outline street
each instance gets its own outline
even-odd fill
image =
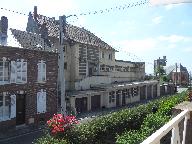
[[[0,140],[0,144],[30,144],[36,139],[42,136],[43,134],[43,130],[38,130],[28,133],[13,137],[3,140]]]

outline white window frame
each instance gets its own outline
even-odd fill
[[[37,63],[38,67],[38,74],[37,81],[41,83],[44,82],[46,82],[46,64],[45,61],[41,60],[42,61],[39,61],[38,65]],[[44,77],[45,79],[43,79]]]
[[[16,83],[19,84],[27,83],[27,63],[28,62],[24,61],[24,59],[20,59],[22,60],[17,60],[16,64],[15,62],[16,66]],[[18,68],[18,66],[20,63],[20,68]],[[24,65],[25,63],[26,67],[24,69]],[[20,73],[20,80],[18,77]],[[25,78],[25,80],[22,79]]]
[[[2,80],[0,81],[0,85],[3,84],[9,83],[9,70],[10,68],[9,67],[10,65],[8,60],[7,62],[7,58],[3,57],[1,62],[3,63],[2,70],[3,71],[0,71],[2,74],[1,78],[2,76]],[[8,80],[5,80],[5,64],[8,63],[8,73],[7,78]]]
[[[11,113],[11,98],[9,94],[7,93],[9,92],[4,92],[0,94],[2,97],[3,95],[3,104],[0,108],[0,111],[2,111],[2,115],[0,115],[0,121],[5,121],[10,119]],[[6,105],[6,100],[5,102],[6,98],[6,97],[10,97],[9,105],[7,106]],[[8,107],[8,112],[9,112],[7,117],[6,108]]]

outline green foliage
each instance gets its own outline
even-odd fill
[[[163,66],[160,66],[155,69],[155,74],[164,75],[166,73]]]
[[[136,144],[142,141],[157,129],[161,127],[164,123],[168,121],[170,117],[170,112],[172,107],[183,100],[186,94],[181,94],[176,96],[164,97],[160,98],[162,99],[152,101],[147,104],[138,106],[133,108],[124,109],[104,116],[98,117],[91,121],[85,124],[80,124],[73,129],[66,132],[62,137],[58,139],[48,136],[41,138],[37,141],[37,144],[54,143],[58,144],[63,143],[87,144],[111,143],[115,141],[116,134],[117,136],[117,143]],[[152,109],[154,106],[158,108],[158,110],[156,113],[152,113]]]
[[[48,134],[47,135],[43,137],[38,139],[35,143],[36,144],[69,144],[69,142],[65,139],[57,139],[53,137]]]
[[[71,143],[98,143],[102,141],[102,142],[106,140],[106,136],[113,138],[115,137],[116,133],[121,133],[125,131],[127,129],[139,129],[141,125],[143,120],[151,111],[152,105],[150,104],[146,105],[141,105],[135,108],[129,109],[125,109],[118,112],[115,112],[109,115],[104,116],[97,118],[90,122],[86,124],[79,125],[72,133],[73,133],[73,136],[69,137],[68,138],[69,141],[71,141]]]
[[[171,111],[174,106],[179,103],[185,100],[186,98],[186,94],[185,92],[174,96],[173,96],[161,99],[159,102],[158,109],[159,110],[155,113],[148,114],[146,118],[144,118],[144,120],[139,130],[134,130],[126,131],[121,135],[117,135],[117,138],[116,143],[119,144],[139,144],[154,132],[164,125],[167,121],[168,122],[171,117]]]

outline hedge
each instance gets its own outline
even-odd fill
[[[146,104],[137,106],[133,108],[129,108],[118,111],[104,116],[98,117],[91,121],[85,124],[81,124],[77,126],[69,131],[65,132],[63,136],[59,139],[55,138],[56,142],[55,143],[61,144],[58,142],[62,141],[62,143],[71,143],[80,144],[85,143],[87,144],[92,143],[90,144],[97,143],[111,143],[116,141],[117,143],[127,143],[127,136],[131,138],[137,137],[137,136],[142,138],[134,138],[139,140],[140,141],[145,138],[153,132],[153,131],[158,128],[156,126],[154,129],[149,126],[145,126],[146,124],[145,123],[149,122],[148,119],[155,118],[157,119],[156,124],[159,127],[165,123],[170,117],[164,119],[164,118],[158,115],[163,114],[170,114],[170,107],[172,107],[177,103],[183,101],[183,96],[186,94],[182,94],[181,98],[180,99],[178,94],[177,99],[173,98],[176,96],[165,97],[152,101]],[[53,138],[49,136],[45,136],[45,137],[39,139],[36,143],[39,144],[45,144],[44,140],[48,143],[54,143],[54,138]],[[156,115],[152,115],[152,108],[154,107],[158,107],[158,111]],[[174,99],[172,103],[166,101],[171,101],[169,100]],[[142,133],[141,134],[141,129],[147,129],[142,131],[144,132]],[[163,120],[161,124],[160,120]],[[134,144],[132,143],[130,142],[130,144]],[[117,137],[117,141],[116,140]]]
[[[171,111],[173,107],[179,103],[180,103],[186,99],[186,94],[184,91],[183,93],[163,99],[161,99],[161,100],[158,107],[158,111],[155,113],[148,114],[146,118],[144,118],[143,124],[142,124],[140,129],[138,130],[132,130],[126,131],[122,134],[121,135],[117,135],[117,138],[116,143],[119,144],[138,144],[140,143],[157,130],[170,120],[171,116]]]

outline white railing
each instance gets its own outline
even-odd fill
[[[171,129],[172,131],[171,144],[181,144],[180,142],[179,127],[178,125],[180,121],[182,121],[184,118],[184,124],[183,137],[182,144],[185,144],[186,136],[187,121],[190,117],[190,111],[187,109],[183,111],[179,114],[166,124],[158,130],[145,140],[140,144],[160,144],[160,142],[161,138],[167,134]]]

